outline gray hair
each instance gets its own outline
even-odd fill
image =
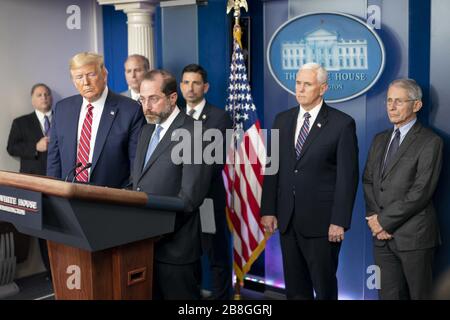
[[[415,80],[406,78],[402,78],[404,79],[397,79],[390,83],[389,88],[393,86],[399,87],[404,89],[407,91],[409,99],[414,100],[421,100],[422,98],[422,91],[420,87]]]
[[[318,82],[321,84],[327,83],[328,79],[328,73],[326,69],[319,64],[317,63],[307,63],[305,64],[304,64],[300,67],[299,72],[303,70],[312,70],[316,72]]]

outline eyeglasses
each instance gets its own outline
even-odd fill
[[[410,99],[406,100],[400,99],[395,99],[389,98],[385,101],[387,105],[392,106],[394,104],[401,107],[402,106],[408,102],[415,101],[418,99]]]
[[[141,104],[142,105],[146,105],[148,103],[153,104],[157,104],[161,99],[169,97],[167,95],[163,96],[153,95],[154,96],[150,96],[147,98],[141,96],[140,98],[139,96],[139,101]]]

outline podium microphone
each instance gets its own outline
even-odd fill
[[[82,163],[80,162],[78,162],[74,167],[70,169],[65,177],[64,182],[67,182],[68,179],[71,174],[76,174],[74,173],[76,169],[82,166]]]
[[[91,164],[90,162],[86,164],[79,172],[75,174],[72,180],[72,184],[73,183],[78,175],[82,172],[88,169],[92,166],[92,162]]]

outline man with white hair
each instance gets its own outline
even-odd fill
[[[381,268],[381,286],[378,297],[383,300],[428,299],[432,291],[434,254],[437,246],[441,243],[438,222],[432,199],[437,186],[442,165],[443,141],[436,133],[420,124],[416,117],[422,106],[422,89],[413,79],[399,79],[392,82],[389,86],[386,99],[386,111],[392,126],[374,137],[367,161],[363,177],[363,184],[366,203],[366,218],[373,237],[375,263]]]
[[[280,141],[287,142],[280,144],[279,163],[279,172],[265,177],[263,187],[261,214],[261,222],[267,231],[272,233],[279,229],[287,299],[314,299],[314,292],[317,299],[337,299],[338,295],[336,274],[340,247],[344,237],[344,232],[350,228],[353,206],[358,183],[358,148],[354,119],[342,112],[330,107],[324,102],[323,97],[327,89],[327,71],[318,64],[311,63],[301,66],[296,77],[296,98],[299,105],[277,115],[272,128],[278,130]]]

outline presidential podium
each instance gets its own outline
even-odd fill
[[[153,254],[154,243],[161,235],[173,232],[175,221],[175,212],[183,208],[178,198],[151,196],[141,192],[65,182],[46,177],[0,171],[0,220],[11,222],[22,233],[47,240],[54,290],[56,299],[81,299],[85,300],[100,299],[152,299]]]

